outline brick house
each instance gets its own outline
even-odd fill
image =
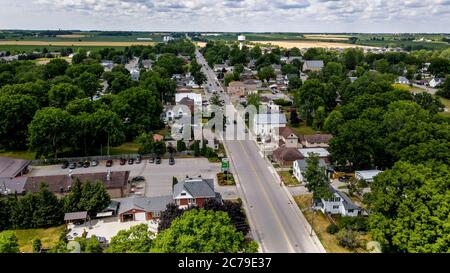
[[[172,196],[168,196],[148,197],[142,197],[136,196],[114,200],[120,202],[119,212],[118,213],[120,222],[135,221],[148,221],[153,219],[157,219],[161,216],[161,212],[165,210],[168,204],[173,203]]]
[[[194,206],[202,208],[205,202],[211,199],[216,199],[220,201],[222,200],[220,194],[214,191],[214,180],[212,179],[193,178],[189,178],[176,184],[173,189],[173,197],[175,204],[182,208],[187,208],[191,206]]]

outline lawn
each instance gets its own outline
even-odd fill
[[[34,160],[35,158],[35,152],[29,151],[0,151],[0,156],[3,157],[7,157],[19,159],[30,160]]]
[[[45,229],[34,229],[16,230],[12,230],[15,232],[21,252],[32,252],[32,244],[34,239],[39,238],[41,241],[43,248],[47,249],[52,247],[59,239],[60,234],[65,230],[65,225],[61,225],[63,226],[49,228]]]
[[[278,173],[280,176],[282,180],[286,186],[296,186],[300,185],[299,181],[288,171],[279,171]]]
[[[320,212],[316,212],[314,216],[313,224],[313,228],[321,242],[324,247],[328,253],[351,253],[351,251],[339,245],[337,240],[334,235],[328,233],[326,230],[330,223],[326,216]],[[313,213],[310,209],[311,200],[313,195],[303,195],[299,196],[295,196],[294,198],[297,204],[308,221],[311,225]]]
[[[128,142],[116,147],[114,147],[110,148],[110,153],[111,155],[130,154],[135,154],[137,153],[139,148],[139,144],[136,142]],[[106,151],[107,150],[103,151],[106,152]]]
[[[218,180],[218,184],[221,186],[231,186],[236,185],[235,180],[233,174],[229,172],[228,175],[228,177],[226,177],[224,173],[218,173],[217,176]]]

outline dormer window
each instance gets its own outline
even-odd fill
[[[187,193],[183,192],[182,191],[181,196],[186,196],[186,194]]]

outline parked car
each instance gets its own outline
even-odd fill
[[[70,162],[67,161],[63,162],[63,163],[61,167],[63,169],[67,169],[69,167],[69,163]]]
[[[83,165],[84,168],[86,168],[90,167],[90,162],[89,161],[85,161]]]
[[[344,176],[340,176],[338,180],[341,182],[345,182],[349,180],[351,177],[352,176],[342,175]]]
[[[145,178],[142,176],[137,176],[135,177],[130,181],[134,182],[138,182],[145,181]]]
[[[85,164],[81,161],[80,160],[77,164],[78,169],[79,168],[82,168],[84,165]]]
[[[157,157],[156,160],[156,164],[161,164],[161,160],[162,161],[160,157]]]
[[[98,166],[98,164],[99,164],[97,160],[92,160],[91,163],[92,168],[93,167]]]
[[[69,164],[69,169],[75,169],[77,166],[78,165],[74,162],[73,162]]]
[[[133,165],[134,164],[134,160],[135,159],[132,158],[128,159],[128,163],[129,165]]]
[[[126,160],[123,158],[121,158],[120,161],[120,165],[125,165],[126,164]]]
[[[141,156],[138,156],[135,162],[136,164],[140,164],[142,160]]]
[[[175,165],[175,161],[173,157],[170,157],[169,160],[169,165]]]
[[[111,167],[113,164],[113,160],[110,159],[106,161],[106,167]]]
[[[155,163],[155,159],[156,158],[152,157],[149,159],[149,163],[153,163],[151,164]]]

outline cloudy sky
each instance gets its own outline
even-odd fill
[[[61,29],[110,30],[163,31],[222,31],[245,32],[249,31],[266,32],[272,31],[289,32],[450,32],[450,0],[221,0],[54,0],[0,0],[0,29]]]

